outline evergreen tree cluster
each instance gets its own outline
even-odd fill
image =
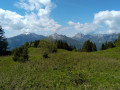
[[[92,42],[89,40],[87,40],[84,44],[81,50],[80,48],[79,51],[86,52],[93,52],[97,51],[96,44]]]
[[[110,41],[111,42],[107,42],[103,43],[100,49],[101,50],[105,50],[110,48],[119,47],[120,47],[120,36],[119,34],[118,39],[115,40],[114,43]]]
[[[48,48],[49,48],[51,53],[51,51],[54,52],[55,52],[57,48],[58,49],[64,49],[70,51],[75,50],[76,52],[76,47],[75,46],[73,47],[69,45],[65,42],[64,42],[61,40],[59,40],[53,41],[52,38],[47,39],[49,40],[44,39],[40,41],[41,40],[36,40],[33,42],[31,42],[29,46],[31,47],[38,48],[45,48],[43,49]]]
[[[113,44],[110,40],[110,42],[106,42],[102,44],[100,50],[105,50],[110,48],[114,48],[115,47],[114,44],[114,42]]]
[[[75,45],[74,47],[70,46],[65,42],[61,41],[63,40],[59,40],[54,42],[57,44],[57,48],[60,49],[64,49],[69,51],[76,50],[76,49]]]

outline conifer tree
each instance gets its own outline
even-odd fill
[[[108,42],[106,41],[104,45],[105,45],[105,51],[108,47]]]
[[[35,40],[34,45],[35,48],[37,48],[39,44],[40,40]]]
[[[82,48],[82,52],[91,52],[92,50],[92,46],[93,44],[89,41],[91,40],[87,40],[84,44]]]
[[[104,42],[101,46],[100,50],[105,50],[106,48],[104,44]]]
[[[93,52],[98,50],[97,49],[95,42],[92,47],[92,50]]]
[[[7,40],[4,35],[4,29],[3,31],[2,26],[0,26],[0,56],[3,55],[5,55],[7,50],[8,43]]]

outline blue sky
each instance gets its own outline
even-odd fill
[[[120,1],[118,0],[2,0],[0,4],[0,23],[5,31],[6,36],[9,37],[13,36],[26,32],[33,32],[39,34],[45,35],[49,35],[54,33],[56,32],[59,34],[67,35],[68,36],[72,36],[79,32],[86,34],[105,33],[116,33],[120,32],[120,27],[119,29],[120,23],[120,6],[119,8]]]
[[[93,18],[94,18],[94,14],[99,12],[100,11],[111,10],[109,11],[114,10],[120,10],[119,3],[120,5],[120,1],[118,0],[55,0],[55,2],[57,6],[54,10],[53,8],[52,14],[57,17],[54,18],[59,21],[60,22],[61,22],[61,18],[65,17],[63,18],[65,19],[64,21],[65,23],[70,20],[74,20],[76,22],[86,23],[87,22],[92,22]]]

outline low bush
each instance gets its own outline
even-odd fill
[[[14,50],[13,54],[14,52],[13,60],[15,61],[24,62],[28,61],[29,56],[28,55],[28,47],[22,46],[22,47],[14,49]]]

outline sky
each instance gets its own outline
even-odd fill
[[[10,37],[18,35],[22,33],[24,33],[29,32],[47,36],[55,33],[66,35],[71,37],[78,33],[89,34],[102,34],[115,33],[119,33],[120,31],[120,10],[119,3],[120,5],[120,0],[1,0],[0,5],[0,24],[4,30],[7,37]]]

